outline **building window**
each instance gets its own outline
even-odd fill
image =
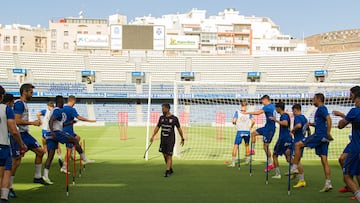
[[[64,42],[63,47],[63,49],[69,49],[69,43],[68,42]]]
[[[17,36],[13,36],[13,44],[17,44],[18,43],[18,39]]]
[[[97,35],[101,35],[101,32],[99,31],[96,32]]]
[[[271,51],[275,51],[275,47],[271,47]]]
[[[77,31],[77,34],[82,34],[82,31]]]
[[[52,29],[51,32],[51,38],[56,38],[57,34],[57,33],[56,29]]]
[[[260,51],[260,46],[256,46],[256,50],[259,51]]]
[[[282,48],[281,47],[277,47],[276,50],[278,52],[282,52]]]
[[[88,31],[85,31],[82,33],[87,34],[88,34]]]
[[[4,44],[10,44],[10,36],[5,36],[4,39]]]
[[[289,48],[287,47],[285,47],[284,50],[284,52],[289,52]]]
[[[64,36],[69,36],[69,31],[64,31]]]
[[[51,50],[56,50],[56,41],[51,41]]]

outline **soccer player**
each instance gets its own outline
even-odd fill
[[[234,167],[235,165],[236,157],[236,153],[240,144],[242,143],[242,139],[244,139],[245,145],[246,162],[248,163],[249,161],[248,156],[249,158],[250,152],[249,146],[250,136],[250,131],[254,125],[255,123],[253,116],[253,115],[244,114],[245,111],[246,113],[247,107],[247,102],[242,100],[240,109],[236,110],[233,117],[232,122],[235,126],[237,131],[236,135],[233,149],[232,154],[232,163],[228,166],[230,167]]]
[[[87,122],[96,122],[96,120],[91,120],[83,117],[79,115],[74,106],[76,102],[76,97],[72,95],[71,94],[68,98],[68,100],[67,105],[64,106],[62,110],[66,115],[66,118],[65,123],[67,123],[70,125],[64,126],[63,131],[73,137],[80,141],[80,136],[77,135],[74,131],[74,129],[73,124],[76,123],[74,119],[76,118],[76,119]],[[70,155],[74,144],[68,143],[66,145],[66,150],[70,152],[69,153]],[[67,160],[65,160],[65,162],[63,166],[61,167],[60,171],[64,173],[66,173],[66,166]],[[95,161],[90,159],[87,161]]]
[[[47,149],[45,136],[48,128],[49,123],[48,123],[51,111],[54,109],[54,103],[51,101],[50,100],[47,104],[47,108],[42,110],[37,113],[37,117],[39,121],[43,115],[44,119],[42,123],[42,142],[45,154],[46,152],[47,154]],[[58,161],[61,168],[63,165],[63,163],[61,155],[61,149],[62,148],[58,147],[57,151],[58,157]]]
[[[166,103],[162,105],[162,110],[163,114],[159,119],[158,123],[154,130],[152,137],[150,138],[150,142],[153,142],[154,138],[161,127],[161,140],[159,150],[159,152],[163,153],[163,155],[166,165],[166,170],[164,176],[164,177],[168,177],[174,172],[172,168],[172,160],[173,150],[175,143],[175,127],[176,127],[181,137],[181,141],[180,145],[183,146],[184,144],[185,138],[184,140],[182,129],[181,129],[179,121],[177,117],[171,114],[170,109],[170,104]]]
[[[272,160],[271,153],[269,149],[269,145],[271,142],[275,132],[276,127],[275,126],[275,121],[271,120],[270,117],[275,117],[275,105],[271,103],[269,95],[265,95],[261,97],[262,104],[264,105],[263,108],[254,112],[244,112],[244,114],[248,114],[257,115],[265,114],[266,118],[266,122],[264,127],[260,128],[259,128],[255,131],[252,132],[251,135],[252,148],[250,152],[251,154],[255,154],[255,153],[254,149],[256,140],[256,136],[263,136],[263,141],[264,145],[263,146],[264,150],[267,155],[268,165],[266,170],[269,171],[273,169],[274,167]]]
[[[295,144],[295,154],[291,171],[291,174],[297,174],[299,173],[298,169],[298,165],[300,161],[301,155],[301,149],[305,147],[315,148],[316,155],[320,156],[322,165],[323,167],[326,181],[324,187],[318,192],[327,192],[333,189],[330,178],[331,175],[327,157],[328,153],[328,148],[330,140],[332,140],[331,131],[331,118],[329,114],[326,106],[324,105],[325,97],[322,93],[315,94],[313,99],[313,103],[317,108],[315,115],[315,123],[308,123],[306,124],[315,127],[315,133],[307,137],[300,141]]]
[[[355,86],[350,89],[350,93],[349,97],[356,105],[356,101],[357,99],[356,94],[360,93],[360,86]],[[347,156],[349,148],[350,142],[344,149],[342,154],[340,155],[339,159],[339,163],[341,167],[342,168],[343,168],[345,160]],[[346,115],[344,113],[335,110],[333,113],[336,116],[338,116],[344,119]],[[350,192],[351,192],[347,186],[344,187],[337,191],[343,193]],[[360,186],[360,176],[357,176],[358,183]],[[352,137],[351,135],[350,137]]]
[[[352,137],[351,141],[346,148],[347,148],[347,153],[345,161],[343,164],[343,175],[344,181],[348,187],[356,196],[351,199],[357,199],[360,203],[360,191],[358,186],[353,179],[353,176],[360,176],[360,92],[358,92],[354,95],[355,99],[355,107],[350,110],[347,115],[343,119],[339,121],[338,126],[339,129],[343,129],[345,127],[350,123],[352,124]]]
[[[21,148],[21,153],[25,153],[27,147],[23,142],[21,138],[20,134],[17,129],[14,116],[14,113],[11,107],[13,103],[13,98],[11,94],[7,94],[4,98],[5,90],[1,85],[0,87],[0,102],[2,99],[2,103],[0,105],[0,165],[0,169],[1,191],[1,202],[8,202],[9,191],[10,187],[11,166],[12,160],[11,153],[9,143],[9,133]]]
[[[84,164],[92,162],[86,158],[80,145],[78,140],[74,137],[62,131],[64,126],[65,126],[71,123],[64,123],[66,115],[63,111],[64,99],[62,96],[56,96],[55,103],[56,101],[56,107],[51,113],[49,122],[48,131],[46,134],[46,139],[48,150],[48,156],[45,165],[44,170],[44,174],[43,179],[50,184],[54,184],[49,178],[49,172],[52,161],[59,142],[63,144],[66,143],[70,143],[74,144],[76,149],[84,163]]]
[[[289,114],[285,112],[285,105],[284,103],[280,101],[280,102],[276,103],[276,112],[280,114],[280,119],[278,120],[274,117],[270,117],[270,120],[274,121],[280,125],[279,135],[278,140],[275,145],[274,147],[273,158],[275,169],[276,174],[271,178],[277,179],[281,179],[281,175],[279,165],[278,156],[285,155],[288,162],[290,161],[290,149],[292,142],[292,138],[290,134],[290,118]]]
[[[15,121],[19,129],[21,137],[28,149],[34,152],[36,156],[35,159],[35,172],[33,182],[38,183],[45,185],[49,185],[42,178],[41,172],[42,166],[42,159],[44,154],[44,150],[34,137],[29,133],[29,125],[40,126],[41,120],[29,121],[29,110],[27,104],[27,102],[31,100],[33,95],[33,89],[35,88],[32,84],[26,83],[20,86],[20,98],[15,101],[14,105]],[[18,168],[21,162],[22,157],[20,153],[20,149],[18,145],[14,141],[12,150],[13,152],[12,174],[10,183],[11,187],[12,187],[17,168]]]
[[[294,117],[293,129],[291,131],[291,135],[292,133],[294,137],[294,141],[292,146],[292,150],[294,150],[294,143],[296,143],[304,139],[307,132],[307,135],[310,135],[311,133],[309,126],[306,125],[308,121],[307,119],[302,113],[300,104],[293,104],[292,109]],[[299,170],[298,176],[299,180],[297,184],[293,186],[294,188],[305,187],[306,183],[304,177],[303,169],[301,164],[299,161],[298,166],[298,172]],[[301,155],[300,155],[302,158],[303,150],[304,148],[301,149]],[[294,177],[295,179],[295,175],[291,175]]]

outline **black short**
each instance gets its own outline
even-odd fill
[[[170,155],[173,155],[173,150],[175,143],[171,142],[172,143],[168,142],[170,143],[161,143],[159,148],[159,152]]]

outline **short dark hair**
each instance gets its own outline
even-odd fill
[[[64,99],[62,95],[57,95],[55,99],[56,104],[58,104],[60,102],[64,102]]]
[[[22,84],[20,88],[20,94],[21,96],[24,91],[30,91],[28,90],[33,89],[36,87],[34,86],[33,85],[29,83],[24,83],[26,84]]]
[[[324,102],[325,101],[325,97],[323,93],[316,93],[314,96],[319,99],[320,99],[321,102]]]
[[[356,94],[360,92],[360,86],[356,85],[358,86],[355,86],[350,89],[351,93]]]
[[[301,105],[297,103],[296,105],[295,103],[292,107],[293,110],[296,109],[301,111]]]
[[[261,100],[265,99],[270,100],[270,99],[269,95],[263,95],[260,100]]]
[[[161,107],[164,107],[170,110],[170,104],[169,103],[165,103],[161,105],[163,106]]]
[[[2,102],[4,104],[10,102],[14,100],[14,98],[12,94],[7,93],[5,94],[4,95]]]
[[[54,105],[53,101],[49,101],[47,104],[47,106],[54,107]]]
[[[5,94],[5,90],[0,84],[0,95],[1,95]]]
[[[244,100],[242,101],[241,102],[241,106],[247,106],[247,102]]]
[[[281,110],[285,110],[285,103],[282,102],[282,101],[278,101],[280,102],[276,103],[275,107],[276,105],[276,108],[280,108]]]

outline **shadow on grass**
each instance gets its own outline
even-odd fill
[[[249,177],[249,166],[243,163],[239,172],[237,167],[229,168],[221,161],[194,161],[174,160],[174,174],[167,178],[163,178],[164,166],[162,156],[149,161],[137,160],[103,160],[102,162],[86,165],[86,170],[82,172],[82,177],[75,176],[75,185],[72,185],[72,175],[69,175],[69,197],[66,196],[65,174],[59,173],[59,166],[53,163],[50,173],[50,178],[56,184],[48,186],[44,186],[31,183],[34,168],[32,163],[24,162],[21,166],[16,177],[14,187],[19,197],[10,201],[14,203],[21,202],[51,202],[55,203],[66,202],[102,202],[106,203],[119,202],[227,202],[235,201],[248,202],[335,202],[346,201],[350,194],[338,194],[335,189],[342,187],[341,171],[335,162],[331,163],[333,178],[334,191],[326,193],[318,193],[324,182],[322,168],[319,162],[304,162],[305,178],[307,182],[307,187],[291,191],[291,195],[287,196],[287,180],[286,176],[279,180],[270,179],[274,172],[269,173],[269,184],[265,185],[265,174],[263,170],[265,163],[261,161],[254,161],[253,170],[253,176]],[[286,173],[287,167],[286,162],[281,162],[282,173]],[[297,180],[293,180],[290,185],[295,184]]]

